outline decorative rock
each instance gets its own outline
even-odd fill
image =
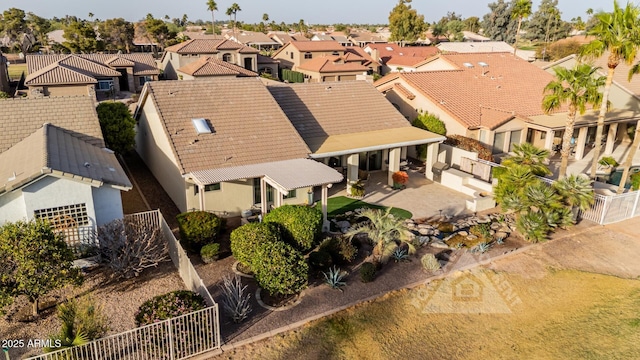
[[[457,234],[461,236],[467,236],[470,234],[466,231],[459,231]]]
[[[442,241],[440,240],[439,240],[431,243],[430,242],[430,246],[434,248],[444,249],[448,249],[450,247]]]
[[[495,238],[500,238],[504,239],[508,237],[508,234],[505,232],[496,232],[494,235]]]
[[[345,232],[350,228],[351,224],[347,221],[340,221],[336,223],[336,225],[343,233]]]
[[[430,238],[432,243],[433,242],[441,241],[438,237],[432,236]]]
[[[422,235],[431,235],[432,231],[433,230],[423,228],[419,228],[418,231],[419,234]]]
[[[495,223],[491,223],[490,228],[493,230],[497,230],[501,228],[503,226],[500,223],[494,222]]]
[[[475,240],[479,238],[476,235],[470,234],[467,237],[466,235],[466,239],[469,240]]]
[[[343,214],[348,217],[354,214],[353,213],[352,211],[348,211]]]
[[[417,236],[416,238],[418,242],[421,246],[427,245],[431,239],[430,238],[429,236]]]
[[[484,217],[480,217],[477,219],[477,223],[487,223],[491,222],[491,219],[489,217],[483,216]]]

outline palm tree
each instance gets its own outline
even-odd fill
[[[214,12],[217,11],[218,11],[217,3],[213,0],[208,0],[207,3],[207,7],[208,11],[211,11],[212,21],[212,34],[215,35],[215,21]]]
[[[241,11],[241,9],[237,3],[233,3],[227,10],[225,14],[229,16],[233,15],[233,33],[235,39],[235,33],[237,16],[237,12],[240,11]]]
[[[607,67],[608,71],[599,113],[595,138],[595,147],[590,174],[591,178],[595,178],[598,160],[600,156],[605,116],[607,111],[608,98],[616,67],[623,61],[631,65],[637,54],[640,44],[637,22],[640,14],[640,9],[629,2],[624,9],[614,0],[614,8],[612,13],[599,13],[595,15],[597,22],[596,26],[587,33],[597,38],[580,49],[580,56],[584,58],[596,58],[608,53]],[[622,187],[625,183],[621,181]]]
[[[588,177],[584,176],[569,175],[553,183],[553,187],[562,198],[564,203],[572,208],[576,208],[583,211],[588,209],[595,201],[594,192],[592,182]]]
[[[410,254],[415,252],[415,248],[412,242],[413,237],[402,219],[394,217],[390,212],[391,208],[384,211],[377,209],[367,209],[362,212],[360,216],[368,218],[369,221],[357,224],[344,235],[352,239],[355,235],[365,233],[375,246],[372,255],[375,261],[383,263],[387,261],[395,249],[402,244],[406,244]]]
[[[600,69],[587,64],[578,64],[573,69],[569,69],[561,67],[554,67],[556,79],[547,84],[544,90],[546,94],[543,100],[542,107],[545,113],[549,113],[560,108],[564,104],[568,104],[569,108],[562,142],[561,157],[561,162],[559,172],[559,177],[563,178],[566,174],[571,146],[571,138],[573,134],[576,117],[578,112],[582,115],[585,113],[587,105],[591,105],[595,107],[599,106],[602,99],[602,95],[598,89],[604,85],[606,78],[603,76],[598,76],[596,72]]]
[[[532,5],[532,0],[516,0],[513,5],[512,12],[511,16],[518,19],[518,24],[515,38],[514,47],[514,57],[516,54],[517,48],[517,44],[518,44],[522,20],[529,17],[531,15]]]
[[[530,169],[534,175],[541,176],[548,175],[552,173],[545,163],[549,155],[549,150],[538,148],[528,143],[522,143],[520,144],[514,144],[513,150],[514,155],[510,156],[502,161],[502,165],[508,167],[515,164],[523,165]]]

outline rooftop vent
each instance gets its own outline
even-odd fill
[[[384,48],[388,51],[393,51],[393,48],[391,47],[386,47]]]
[[[196,119],[192,119],[192,122],[195,129],[198,134],[203,134],[212,133],[212,131],[206,119],[202,118],[198,118]]]
[[[473,68],[474,66],[474,65],[468,62],[463,63],[464,66],[468,68]]]
[[[482,67],[488,67],[489,65],[487,63],[483,62],[479,62],[478,65]]]

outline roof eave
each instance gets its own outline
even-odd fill
[[[353,148],[337,151],[322,153],[314,153],[310,154],[310,158],[316,159],[329,157],[346,155],[363,152],[372,151],[384,150],[385,149],[408,146],[421,145],[445,141],[447,137],[441,136],[436,138],[426,139],[405,141],[396,143],[385,144],[359,148]]]

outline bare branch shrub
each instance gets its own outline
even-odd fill
[[[100,253],[103,261],[113,272],[116,279],[128,279],[138,275],[147,268],[156,267],[159,263],[168,259],[168,250],[166,242],[159,227],[137,219],[118,219],[100,227],[98,234]]]
[[[252,310],[250,302],[250,294],[245,294],[247,285],[243,286],[239,275],[235,275],[235,277],[225,276],[223,279],[223,284],[220,286],[224,294],[224,297],[222,301],[225,311],[232,319],[235,323],[239,323],[246,319]]]

